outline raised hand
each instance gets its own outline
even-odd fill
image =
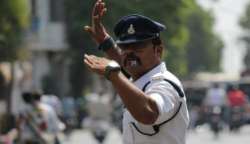
[[[104,75],[106,66],[107,66],[110,61],[109,59],[98,57],[93,55],[89,55],[85,54],[84,57],[84,61],[87,66],[91,71],[96,73],[102,76]]]
[[[101,21],[103,17],[107,11],[107,8],[105,6],[105,2],[102,0],[97,0],[93,8],[92,13],[92,22],[91,26],[86,26],[85,25],[84,30],[88,32],[97,44],[98,44],[102,43],[105,39],[109,37],[109,35],[106,30]]]

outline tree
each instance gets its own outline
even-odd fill
[[[146,15],[155,19],[166,25],[167,29],[166,31],[162,33],[162,37],[165,41],[166,51],[164,58],[168,66],[168,69],[173,72],[182,77],[189,75],[191,73],[203,70],[204,71],[219,71],[220,67],[219,63],[221,55],[221,51],[223,44],[221,40],[218,36],[214,34],[212,27],[214,22],[211,14],[202,9],[196,2],[195,0],[191,0],[187,1],[183,0],[165,0],[160,3],[153,1],[148,1],[146,2],[141,0],[135,1],[131,0],[126,2],[114,1],[109,2],[112,6],[116,5],[117,7],[112,14],[107,22],[114,21],[111,17],[119,17],[127,14],[136,13]]]
[[[165,48],[166,48],[163,59],[166,61],[169,70],[175,73],[179,76],[183,76],[187,74],[186,60],[185,57],[186,52],[185,47],[188,41],[188,30],[185,23],[187,16],[188,8],[191,8],[192,3],[182,0],[165,0],[160,2],[151,1],[147,1],[145,4],[145,1],[130,1],[131,5],[129,10],[128,13],[138,13],[144,15],[146,15],[166,25],[166,31],[162,33],[162,38],[165,43]],[[119,4],[122,6],[125,4]]]
[[[27,0],[1,0],[0,9],[0,62],[6,61],[13,62],[19,58],[20,50],[21,50],[19,46],[21,44],[22,40],[22,35],[23,29],[25,29],[28,24],[28,15]],[[4,124],[5,128],[6,131],[13,127],[14,120],[11,116],[10,109],[11,111],[11,94],[13,81],[13,77],[14,73],[13,65],[12,63],[11,72],[11,78],[9,83],[4,83],[3,89],[1,95],[6,99],[7,105],[7,109],[6,116],[2,116],[4,117],[6,123]],[[5,78],[2,77],[3,82]],[[5,76],[3,75],[0,74],[1,76]]]
[[[0,10],[0,62],[5,61],[13,62],[19,58],[20,47],[19,46],[22,40],[22,33],[28,24],[28,17],[27,0],[3,0],[1,1]],[[10,81],[9,88],[8,92],[10,95],[11,87],[11,82],[13,81]],[[13,74],[13,70],[11,73]],[[9,104],[8,107],[10,107]]]
[[[69,0],[65,0],[65,10],[66,18],[65,16],[66,23],[66,27],[67,39],[69,44],[69,48],[68,53],[70,61],[70,83],[71,87],[70,92],[73,96],[80,96],[83,94],[83,90],[92,82],[88,79],[92,77],[91,76],[89,72],[85,69],[83,62],[83,57],[84,53],[88,52],[93,52],[95,46],[92,42],[88,35],[83,31],[83,27],[84,25],[89,23],[90,20],[91,10],[90,8],[92,7],[94,1],[92,0],[73,0],[75,1]]]
[[[132,0],[122,1],[113,0],[105,1],[107,4],[108,12],[104,20],[104,24],[112,35],[112,29],[117,21],[123,16],[130,14],[135,13],[146,15],[163,23],[166,24],[168,30],[162,36],[167,42],[168,51],[169,55],[164,55],[166,56],[171,69],[176,72],[183,74],[186,72],[185,67],[185,55],[184,57],[185,51],[184,47],[187,40],[187,36],[186,31],[181,13],[181,7],[184,7],[184,0],[166,0],[159,3],[153,1],[149,1],[145,2],[140,0],[136,1]],[[65,7],[66,5],[66,21],[67,25],[68,41],[70,45],[70,50],[72,62],[71,73],[71,81],[72,87],[72,91],[77,92],[73,95],[80,95],[82,90],[86,84],[90,83],[88,80],[90,74],[85,70],[82,61],[83,55],[85,52],[90,53],[95,53],[101,54],[93,47],[97,47],[95,45],[88,35],[82,31],[84,24],[89,24],[90,22],[91,9],[95,1],[89,0],[76,0],[74,1],[66,0]]]
[[[188,18],[187,23],[190,32],[189,37],[189,41],[186,47],[187,48],[187,52],[188,68],[189,73],[193,73],[201,71],[207,71],[216,72],[220,70],[220,63],[221,52],[223,45],[222,41],[218,36],[214,34],[212,29],[214,21],[211,14],[207,12],[202,9],[197,5],[195,7]]]
[[[249,36],[250,28],[250,2],[247,6],[245,13],[244,13],[240,19],[240,24],[241,26],[245,31],[244,37],[243,35],[242,38],[241,38],[244,43],[245,41],[246,47],[246,54],[244,58],[244,61],[246,69],[250,69],[250,34]]]
[[[118,20],[123,16],[135,13],[145,15],[166,25],[167,29],[161,36],[165,43],[166,51],[164,54],[164,60],[166,61],[169,70],[175,73],[179,76],[186,76],[189,72],[188,68],[187,53],[187,44],[189,44],[196,40],[195,38],[191,39],[190,35],[191,31],[187,21],[189,20],[191,14],[196,12],[198,13],[201,11],[195,11],[197,7],[195,0],[163,0],[160,2],[153,1],[133,0],[120,1],[114,0],[106,0],[108,12],[104,20],[104,24],[112,36],[113,34],[112,29]],[[90,23],[90,18],[92,7],[95,1],[91,0],[73,0],[75,1],[65,0],[66,12],[66,17],[68,41],[70,46],[69,52],[72,62],[71,69],[71,79],[72,91],[77,92],[73,95],[80,95],[85,86],[89,85],[90,75],[84,68],[82,60],[84,53],[92,53],[100,55],[102,54],[95,48],[96,46],[88,35],[82,31],[84,25]],[[212,45],[215,45],[216,38],[211,38],[214,36],[211,31],[212,22],[207,19],[209,23],[209,28],[203,31],[205,33],[211,33],[204,36],[210,36],[211,44],[205,43],[209,45],[203,48],[208,48]],[[202,63],[201,65],[209,64],[211,60],[206,63]],[[200,20],[203,20],[201,15]]]
[[[18,58],[20,50],[18,46],[19,46],[22,40],[21,36],[24,28],[28,25],[28,15],[27,0],[3,0],[1,1],[0,10],[0,61],[12,61]]]

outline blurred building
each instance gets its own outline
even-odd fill
[[[64,56],[66,50],[68,46],[66,42],[65,27],[64,23],[63,0],[30,0],[30,13],[31,11],[30,22],[31,22],[30,27],[27,33],[26,41],[28,46],[32,53],[31,61],[32,65],[32,78],[33,88],[43,90],[48,93],[52,93],[60,96],[64,95],[67,91],[68,87],[67,78],[68,74],[67,67],[67,60]]]

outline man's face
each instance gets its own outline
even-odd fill
[[[160,62],[160,53],[157,47],[152,44],[152,40],[150,40],[146,41],[137,43],[123,45],[119,45],[120,49],[121,47],[122,59],[122,65],[125,70],[133,77],[134,76],[140,76],[149,70],[158,63]]]

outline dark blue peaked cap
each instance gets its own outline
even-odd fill
[[[121,18],[115,26],[114,31],[115,34],[117,38],[116,44],[127,44],[139,42],[159,37],[160,32],[166,29],[164,25],[153,20],[147,17],[140,15],[136,14],[132,14],[132,15],[125,16]]]

